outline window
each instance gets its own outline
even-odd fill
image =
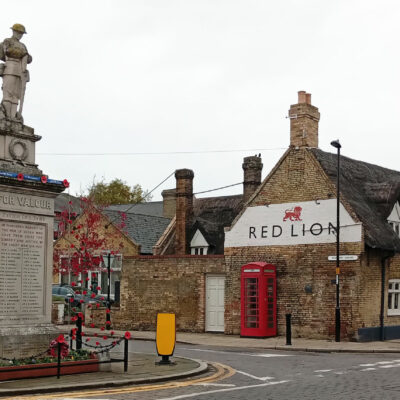
[[[389,280],[388,293],[388,316],[393,315],[400,315],[400,306],[399,302],[400,298],[400,279],[392,279],[394,280]]]
[[[191,247],[191,254],[194,255],[206,255],[208,250],[208,247]]]

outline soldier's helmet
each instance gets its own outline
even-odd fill
[[[17,24],[15,24],[10,28],[14,31],[25,34],[27,33],[24,26],[21,24],[15,23]]]

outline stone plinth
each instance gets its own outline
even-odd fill
[[[64,190],[64,185],[20,180],[16,178],[0,176],[0,357],[17,358],[36,354],[47,349],[50,340],[57,336],[57,331],[51,324],[51,312],[52,296],[51,291],[53,256],[53,235],[54,201],[55,196]]]

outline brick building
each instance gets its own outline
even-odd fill
[[[177,185],[176,190],[167,191],[164,201],[175,216],[154,247],[154,255],[150,257],[127,257],[124,262],[121,301],[121,308],[115,315],[116,325],[124,328],[153,329],[156,312],[176,312],[178,329],[189,331],[222,331],[228,334],[240,334],[241,327],[241,267],[252,262],[266,262],[276,265],[276,287],[277,335],[285,333],[285,313],[291,313],[294,336],[316,338],[333,338],[335,325],[335,263],[327,258],[336,254],[336,200],[337,156],[318,149],[318,124],[320,116],[318,109],[311,104],[311,95],[300,91],[298,102],[290,107],[290,146],[261,184],[261,158],[254,156],[244,160],[244,195],[197,199],[193,198],[192,182],[194,175],[191,170],[180,170],[176,172]],[[341,156],[341,228],[340,255],[351,255],[352,261],[340,261],[341,338],[364,340],[400,337],[400,207],[398,203],[400,195],[400,173],[371,164]]]
[[[249,200],[226,233],[225,244],[226,277],[225,320],[225,333],[240,333],[240,267],[248,262],[263,261],[277,265],[277,312],[278,334],[284,334],[285,314],[291,313],[295,336],[325,338],[334,336],[335,316],[335,262],[329,261],[328,257],[336,254],[336,198],[337,156],[318,149],[318,129],[319,113],[317,108],[311,105],[311,95],[299,91],[298,104],[292,105],[289,112],[290,120],[290,147]],[[400,310],[399,306],[400,262],[399,215],[400,173],[345,157],[341,157],[341,219],[340,254],[357,256],[357,260],[340,262],[342,337],[366,340],[382,336],[389,338],[400,336]]]

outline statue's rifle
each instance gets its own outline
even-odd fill
[[[27,69],[28,55],[26,54],[21,60],[21,91],[19,107],[18,113],[20,117],[22,117],[22,113],[26,88],[27,78],[27,73],[28,75]]]

